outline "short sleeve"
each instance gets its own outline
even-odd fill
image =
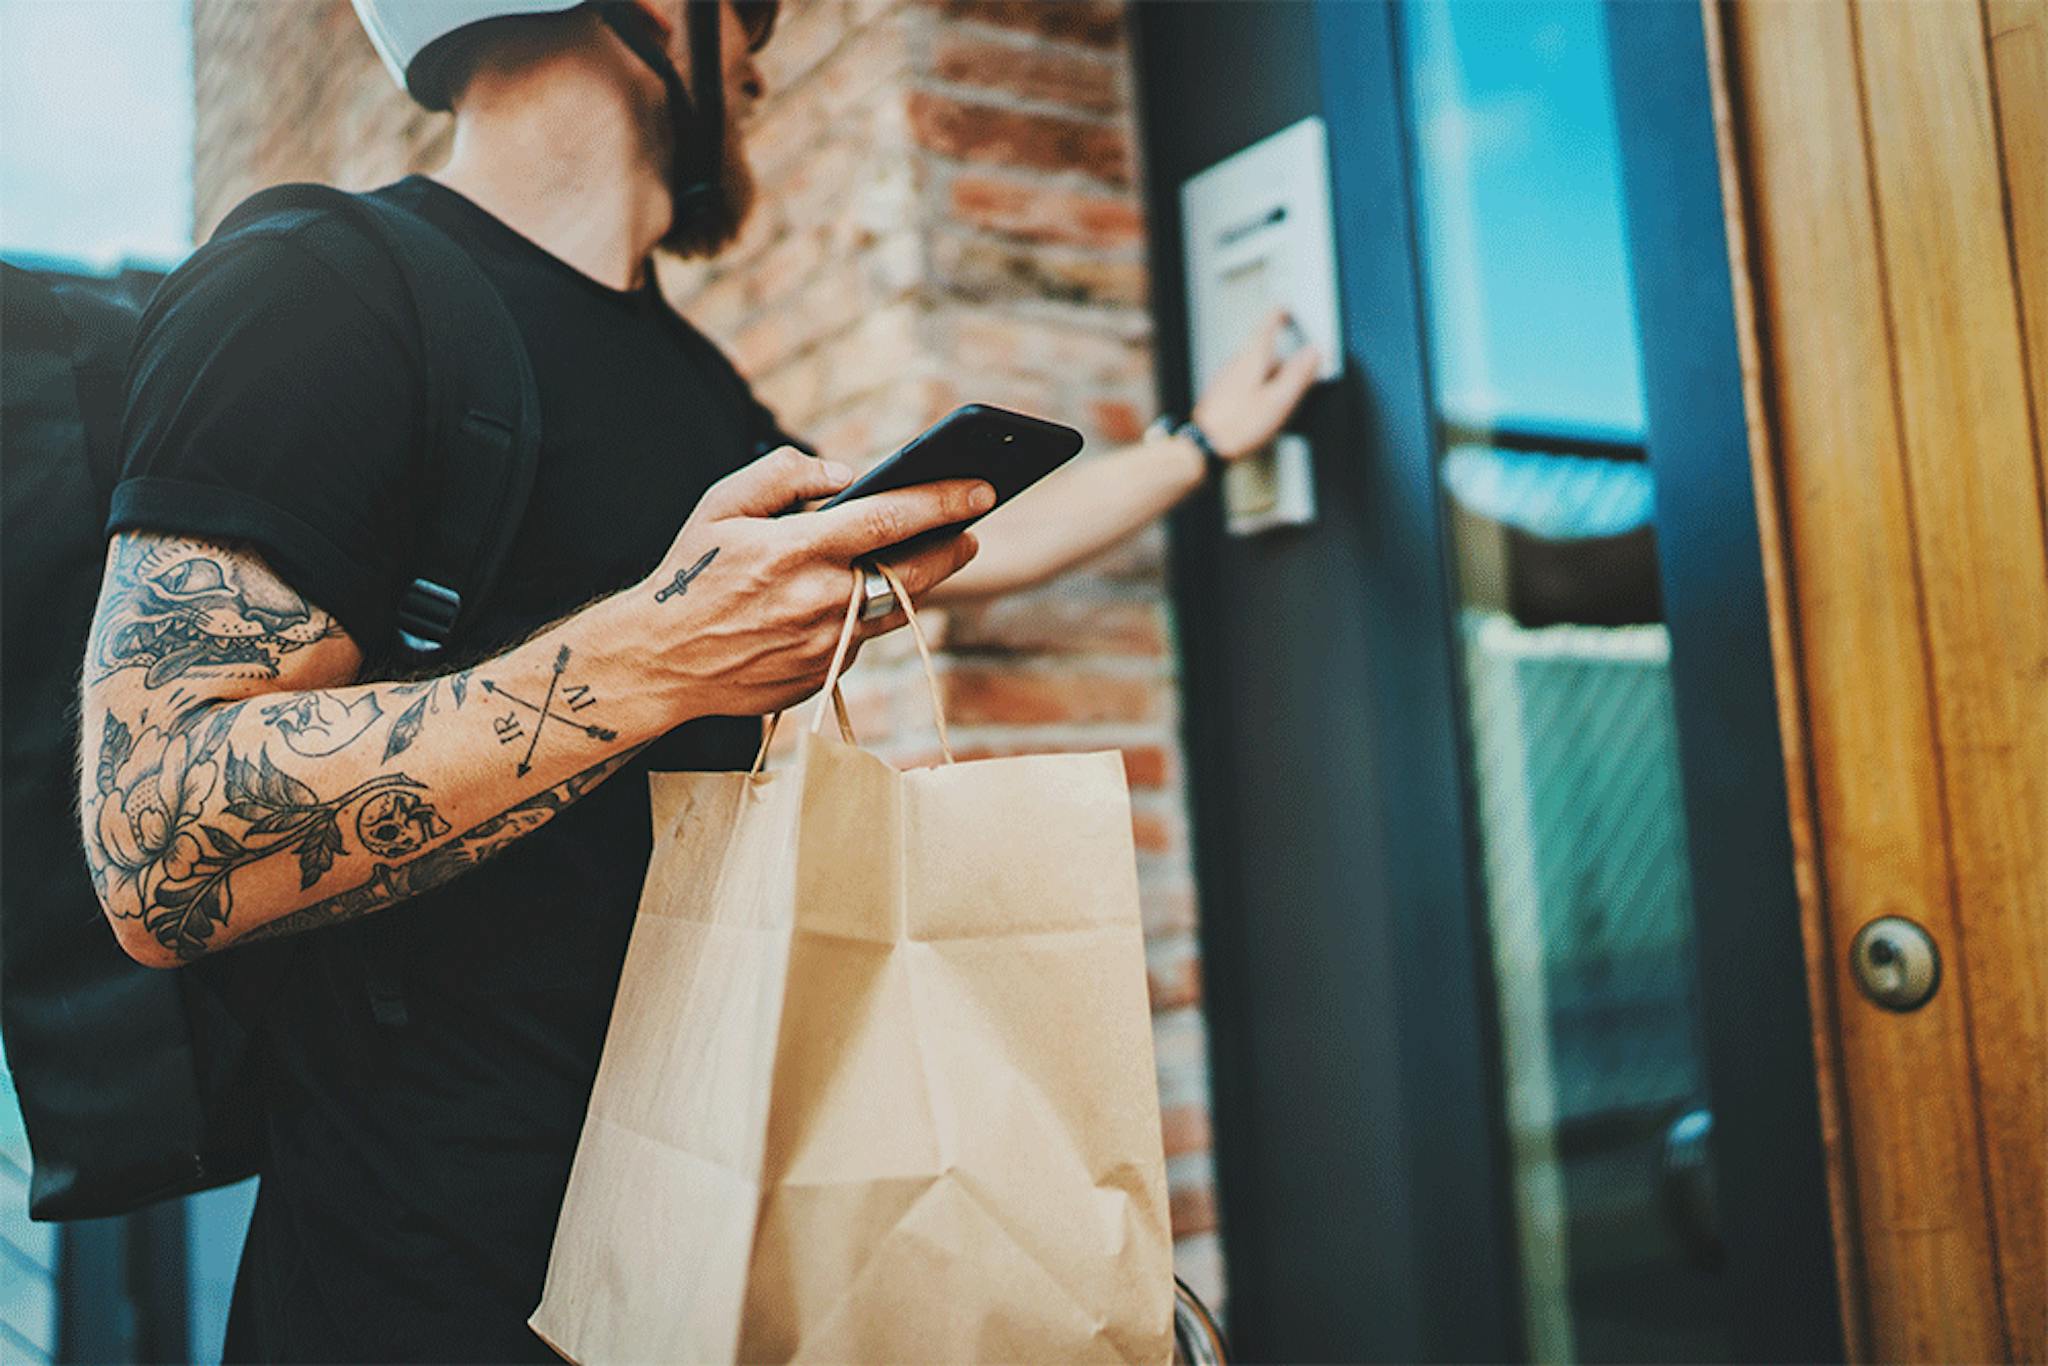
[[[147,530],[253,544],[274,571],[309,602],[333,615],[367,654],[389,637],[402,559],[413,530],[414,441],[419,403],[418,360],[397,305],[404,283],[382,260],[354,277],[287,236],[225,240],[201,249],[164,282],[145,313],[129,367],[121,478],[113,494],[107,532]]]

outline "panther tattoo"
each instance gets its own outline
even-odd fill
[[[132,667],[146,668],[145,687],[159,688],[202,668],[217,678],[275,678],[280,657],[338,632],[338,625],[290,589],[263,574],[248,573],[220,548],[182,539],[152,539],[146,544],[119,537],[95,643],[95,661],[109,673]]]

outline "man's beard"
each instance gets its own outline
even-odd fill
[[[718,184],[708,203],[701,197],[687,217],[678,212],[659,246],[682,257],[712,257],[736,239],[755,203],[755,186],[736,119],[726,119]],[[672,195],[674,170],[670,170]]]

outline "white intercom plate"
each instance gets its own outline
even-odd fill
[[[1180,189],[1195,392],[1200,391],[1274,307],[1285,307],[1323,359],[1319,379],[1335,379],[1343,369],[1325,125],[1313,115],[1267,137],[1186,180]],[[1314,519],[1314,481],[1306,440],[1284,435],[1268,452],[1239,461],[1226,475],[1224,493],[1227,528],[1238,535]]]

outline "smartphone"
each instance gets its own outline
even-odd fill
[[[867,471],[822,506],[833,507],[864,496],[947,479],[968,478],[985,480],[994,487],[997,507],[1073,457],[1083,446],[1082,434],[1070,427],[988,405],[970,404],[954,410],[916,438]],[[933,538],[950,534],[969,524],[964,522],[926,534]]]

